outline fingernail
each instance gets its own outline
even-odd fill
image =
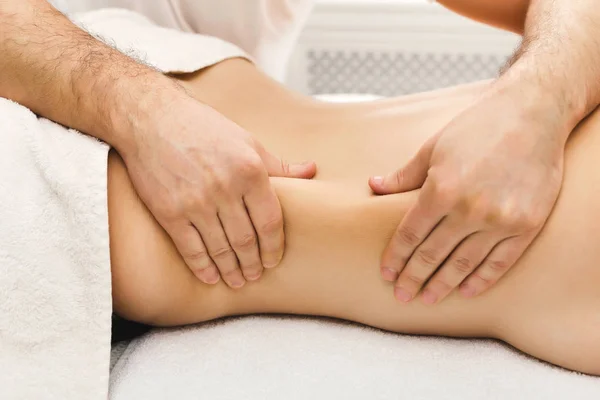
[[[274,268],[279,265],[280,260],[277,260],[277,261],[270,259],[272,260],[265,260],[263,264],[264,268],[269,269]]]
[[[250,281],[254,281],[258,280],[261,276],[262,275],[261,271],[253,271],[245,274],[245,278]]]
[[[242,277],[233,277],[230,282],[230,286],[237,289],[238,288],[240,288],[244,286],[246,282]]]
[[[382,267],[381,270],[382,277],[387,281],[393,281],[397,280],[398,276],[398,272],[388,267]]]
[[[426,289],[423,293],[422,295],[422,299],[424,303],[428,305],[432,305],[436,303],[438,299],[437,295],[432,291],[428,289]]]
[[[200,278],[202,281],[208,284],[215,284],[220,280],[220,276],[218,270],[214,267],[209,267],[199,272]]]
[[[412,300],[412,295],[405,290],[397,286],[394,290],[394,294],[397,300],[406,303]]]
[[[373,177],[372,178],[372,182],[376,184],[377,185],[382,185],[384,181],[384,177],[380,176],[375,176]]]
[[[462,284],[464,285],[461,285],[459,290],[463,296],[468,297],[473,297],[475,294],[475,288],[467,284]]]

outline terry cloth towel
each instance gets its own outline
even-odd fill
[[[142,399],[147,400],[177,399],[182,400],[211,399],[314,400],[393,400],[404,399],[427,400],[577,400],[600,399],[600,379],[564,370],[528,357],[497,341],[400,335],[344,322],[319,318],[259,316],[228,319],[179,329],[158,329],[133,341],[118,361],[111,374],[110,400]]]
[[[111,318],[112,309],[107,204],[107,145],[47,120],[38,118],[28,109],[4,99],[0,99],[0,399],[67,399],[105,400],[108,394]],[[219,39],[160,28],[141,15],[126,10],[101,10],[75,17],[76,21],[125,52],[140,58],[164,72],[192,72],[231,57],[246,57],[242,50]]]

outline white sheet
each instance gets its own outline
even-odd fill
[[[180,329],[155,331],[132,342],[111,373],[111,400],[208,399],[214,400],[237,399],[453,399],[470,400],[545,399],[600,399],[600,378],[586,376],[557,368],[530,358],[497,341],[485,340],[465,340],[401,335],[336,321],[296,317],[245,317]]]

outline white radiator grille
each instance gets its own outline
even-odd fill
[[[506,56],[494,54],[426,53],[355,51],[328,50],[321,49],[306,51],[307,67],[307,86],[309,94],[332,93],[367,93],[385,96],[393,96],[430,90],[494,77],[505,62]]]
[[[491,78],[496,75],[518,43],[518,36],[487,27],[454,14],[438,5],[428,3],[423,0],[316,0],[316,6],[301,36],[289,64],[287,82],[290,87],[307,94],[336,93],[365,93],[386,96],[401,95]]]

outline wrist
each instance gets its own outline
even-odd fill
[[[494,90],[509,93],[514,97],[516,104],[530,114],[539,116],[543,114],[545,118],[553,117],[555,122],[559,127],[571,130],[596,106],[591,107],[585,93],[585,89],[576,83],[575,74],[564,72],[563,76],[573,76],[569,80],[560,78],[527,59],[520,59],[492,84]]]
[[[141,135],[151,135],[152,120],[159,114],[164,113],[165,106],[169,107],[174,102],[186,95],[185,91],[171,79],[151,69],[147,74],[120,80],[113,87],[111,96],[114,100],[106,113],[106,122],[103,126],[106,141],[119,151],[124,159],[130,152],[135,151],[136,145]]]
[[[515,65],[511,70],[493,82],[490,88],[491,95],[505,96],[512,104],[512,108],[518,117],[533,122],[543,124],[548,127],[545,132],[558,135],[560,139],[566,142],[569,135],[580,121],[586,116],[588,112],[580,97],[574,96],[570,92],[571,88],[564,88],[557,84],[547,85],[539,79],[539,75],[533,75]]]

